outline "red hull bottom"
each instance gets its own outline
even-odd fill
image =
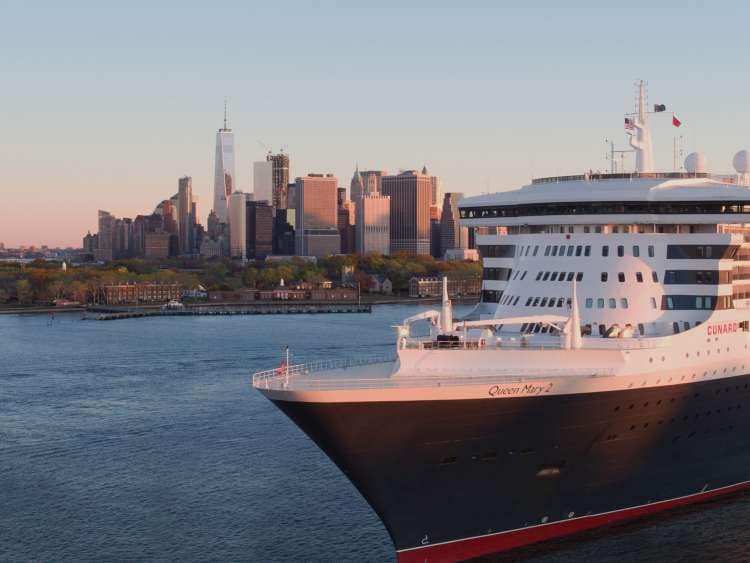
[[[626,520],[642,517],[673,508],[709,500],[713,498],[750,488],[750,481],[739,484],[668,500],[595,515],[572,518],[568,520],[503,532],[399,551],[398,556],[398,563],[438,563],[460,561],[524,546],[534,543],[556,538]]]

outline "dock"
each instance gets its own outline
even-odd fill
[[[371,304],[303,303],[251,303],[249,304],[215,305],[190,305],[182,309],[140,308],[131,308],[96,306],[87,308],[83,318],[87,320],[114,320],[147,317],[188,316],[245,315],[315,314],[372,313],[372,308]]]

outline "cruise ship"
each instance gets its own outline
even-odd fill
[[[709,175],[702,154],[689,154],[683,171],[655,172],[648,113],[641,84],[630,132],[636,170],[537,179],[517,190],[466,198],[459,205],[463,225],[474,229],[483,265],[482,299],[468,318],[455,319],[444,282],[442,307],[406,318],[396,329],[394,356],[388,361],[283,365],[254,375],[253,384],[311,438],[347,476],[385,524],[400,563],[459,561],[507,550],[717,497],[750,487],[750,164],[747,150],[734,155],[735,175]]]

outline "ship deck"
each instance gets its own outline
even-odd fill
[[[440,374],[397,371],[396,359],[379,359],[367,361],[355,360],[340,360],[297,365],[254,373],[252,380],[253,387],[262,390],[287,391],[327,391],[377,389],[398,389],[514,383],[523,383],[541,380],[548,381],[558,379],[577,377],[609,377],[614,375],[614,370],[603,369],[555,368],[529,368],[495,369],[490,373],[468,374],[459,370]]]

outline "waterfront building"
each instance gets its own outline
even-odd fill
[[[382,194],[390,197],[390,250],[391,254],[402,251],[412,254],[430,255],[430,211],[433,183],[432,178],[412,169],[395,175],[382,177]]]
[[[84,252],[93,253],[97,247],[97,241],[98,237],[96,234],[92,235],[89,230],[83,238],[82,244],[82,248]],[[0,248],[1,251],[5,248]]]
[[[268,154],[266,160],[272,163],[273,204],[276,209],[285,209],[289,207],[287,196],[287,190],[289,183],[289,168],[290,162],[288,154],[281,152],[277,154]]]
[[[458,207],[458,202],[464,197],[464,193],[452,192],[447,192],[444,197],[440,224],[441,256],[445,255],[448,250],[455,249],[469,249],[469,235],[468,228],[459,224],[460,218]]]
[[[172,300],[180,300],[182,293],[182,285],[178,283],[167,283],[153,282],[149,283],[131,282],[126,283],[112,284],[102,286],[101,290],[105,304],[114,305],[136,303],[143,303],[166,302]]]
[[[235,164],[234,135],[232,129],[228,128],[227,124],[226,107],[225,108],[224,123],[222,128],[217,131],[216,138],[215,170],[214,181],[214,210],[220,222],[228,223],[228,199],[235,189]]]
[[[333,174],[310,174],[295,179],[294,197],[296,205],[295,248],[296,254],[323,257],[340,252],[340,235],[338,230],[337,203],[337,191],[338,181]]]
[[[229,196],[229,211],[228,215],[229,221],[229,231],[230,253],[231,258],[239,259],[244,261],[247,257],[246,250],[246,205],[247,199],[246,194],[240,191],[236,191]]]
[[[359,205],[356,205],[356,252],[363,254],[374,252],[386,255],[390,253],[390,197],[377,194],[368,194],[360,199]]]
[[[439,297],[442,295],[443,283],[443,279],[439,277],[412,277],[409,283],[409,293],[410,297]],[[480,295],[482,284],[482,279],[478,278],[456,279],[449,279],[447,283],[449,296],[454,297],[470,295]]]
[[[245,246],[246,256],[249,259],[263,259],[268,255],[273,253],[273,226],[274,222],[273,209],[270,203],[266,200],[262,201],[246,201],[246,242]]]
[[[253,162],[253,189],[255,201],[266,201],[273,206],[274,202],[273,164],[273,161],[266,161]]]
[[[280,255],[293,255],[295,251],[295,238],[296,210],[293,208],[285,209],[274,209],[273,237],[273,253]]]

